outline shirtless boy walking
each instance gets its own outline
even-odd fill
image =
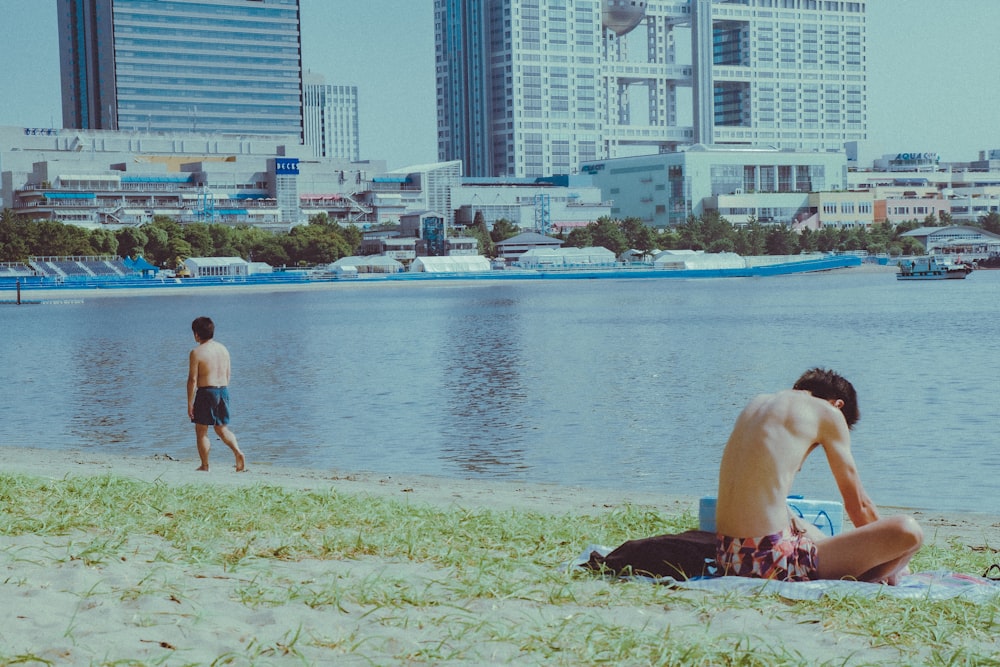
[[[803,373],[792,389],[755,397],[740,414],[722,456],[716,512],[717,562],[725,574],[786,580],[833,579],[849,578],[895,585],[922,543],[922,530],[912,517],[899,515],[882,519],[863,488],[851,451],[850,430],[859,418],[856,394],[852,384],[832,371],[816,368]],[[794,479],[808,455],[819,446],[823,449],[854,529],[828,538],[817,529],[792,517],[786,500]]]
[[[227,426],[230,418],[228,386],[230,378],[230,356],[226,347],[214,340],[214,323],[209,317],[198,317],[192,323],[192,330],[198,346],[190,352],[187,385],[188,416],[195,425],[197,447],[201,462],[198,471],[208,471],[210,444],[207,427],[213,426],[216,434],[235,453],[236,471],[241,472],[245,467],[245,458],[234,435]]]

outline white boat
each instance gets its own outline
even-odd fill
[[[897,280],[931,280],[954,279],[965,279],[972,269],[969,265],[946,262],[939,262],[935,257],[929,256],[903,260],[899,261],[899,271],[896,276]]]

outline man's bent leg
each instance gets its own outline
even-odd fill
[[[922,530],[913,518],[904,514],[886,518],[818,542],[818,574],[823,579],[853,578],[863,581],[896,583],[899,575],[922,544],[923,538]]]
[[[209,471],[209,453],[211,444],[208,435],[208,426],[201,424],[195,424],[196,442],[201,464],[197,471]]]
[[[245,458],[243,452],[240,450],[236,436],[230,431],[226,425],[217,425],[214,427],[216,433],[219,437],[234,453],[236,463],[235,467],[237,472],[242,472],[245,468]]]

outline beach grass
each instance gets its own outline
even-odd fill
[[[133,627],[183,637],[213,615],[201,602],[209,589],[246,618],[260,619],[260,632],[241,630],[238,640],[186,654],[176,639],[158,646],[113,643],[85,664],[202,664],[207,654],[210,664],[344,664],[767,665],[1000,665],[1000,598],[989,602],[828,595],[815,601],[790,601],[771,594],[709,594],[605,577],[562,566],[591,544],[617,545],[626,540],[696,527],[697,517],[687,512],[665,517],[651,507],[625,505],[594,513],[562,513],[423,505],[377,495],[339,493],[335,488],[295,489],[265,485],[166,484],[112,476],[69,477],[57,480],[0,474],[0,535],[6,572],[0,590],[29,592],[39,573],[79,564],[97,575],[87,589],[72,591],[79,610],[99,605],[133,605],[137,610],[128,617]],[[994,549],[971,549],[956,543],[924,547],[913,561],[913,569],[982,573],[997,558]],[[0,664],[58,664],[47,644],[13,653],[4,643],[0,627]],[[88,633],[79,611],[69,615],[51,644],[86,648]]]

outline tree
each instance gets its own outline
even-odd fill
[[[809,228],[803,228],[799,234],[798,244],[800,253],[807,253],[816,251],[815,242],[815,232]]]
[[[611,251],[617,257],[629,249],[629,244],[625,234],[622,230],[620,223],[606,216],[586,226],[591,229],[592,245],[605,248]]]
[[[347,244],[349,248],[349,255],[356,255],[360,249],[363,239],[363,235],[360,229],[355,224],[350,224],[341,227],[341,234],[344,240]]]
[[[217,255],[215,241],[209,229],[209,225],[202,223],[192,223],[184,226],[182,233],[183,240],[189,245],[191,256],[196,256],[205,257]]]
[[[109,255],[117,255],[119,245],[118,240],[112,231],[105,229],[95,229],[90,232],[90,241],[91,245],[98,254]]]
[[[590,226],[583,227],[578,227],[571,230],[567,236],[566,241],[566,246],[581,248],[594,246],[595,244]]]
[[[620,222],[621,229],[625,236],[629,248],[635,249],[647,253],[657,248],[657,235],[654,229],[644,223],[641,219],[634,217],[630,217]]]
[[[477,210],[474,216],[473,224],[465,230],[472,237],[477,239],[479,254],[488,257],[492,258],[496,256],[495,246],[486,226],[485,218],[481,211]]]
[[[735,238],[734,251],[743,256],[756,256],[765,254],[766,244],[766,234],[763,225],[757,220],[756,216],[751,215],[748,220],[749,221],[735,232]]]
[[[500,218],[494,222],[490,235],[493,242],[497,243],[513,237],[520,233],[520,229],[510,221],[504,218]]]
[[[168,232],[164,227],[154,224],[147,224],[142,227],[147,237],[144,256],[150,262],[156,264],[162,264],[174,259],[176,255],[172,253],[172,249],[170,243],[170,236]]]
[[[768,228],[765,241],[765,246],[767,254],[772,255],[787,255],[792,254],[793,249],[797,249],[797,239],[791,238],[792,232],[782,225],[773,225]]]
[[[0,261],[9,262],[22,262],[27,260],[29,255],[28,243],[25,238],[26,234],[25,229],[27,223],[22,217],[17,215],[10,209],[4,209],[0,217]]]
[[[351,254],[351,249],[341,235],[328,224],[319,220],[315,221],[311,220],[308,225],[294,227],[287,236],[289,244],[285,246],[292,261],[297,263],[316,264],[328,264]]]
[[[996,234],[1000,234],[1000,215],[996,211],[992,211],[987,215],[980,218],[980,224],[984,230]]]
[[[125,256],[134,257],[145,255],[145,248],[148,238],[146,234],[141,228],[131,227],[120,228],[116,233],[116,235],[119,245],[119,250],[124,252]]]

